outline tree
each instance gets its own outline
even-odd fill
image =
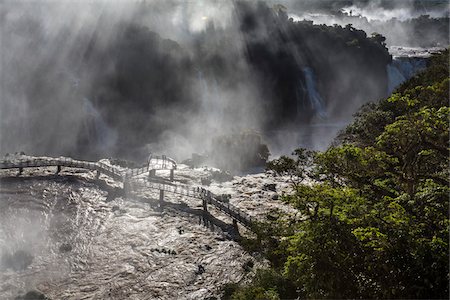
[[[267,170],[271,170],[277,176],[288,176],[291,183],[296,187],[311,175],[312,163],[313,163],[314,151],[308,150],[303,148],[295,149],[292,155],[294,157],[282,156],[277,159],[267,162],[266,167]]]
[[[294,193],[282,198],[298,211],[302,218],[285,222],[279,219],[265,225],[266,233],[277,232],[278,243],[267,248],[266,257],[273,261],[273,270],[294,287],[299,298],[447,298],[449,290],[449,218],[448,214],[449,192],[449,137],[448,76],[437,63],[448,62],[448,50],[439,56],[433,58],[431,67],[423,74],[402,86],[395,94],[379,103],[365,107],[345,132],[345,139],[326,150],[311,157],[301,150],[296,159],[283,157],[270,163],[270,167],[277,175],[298,174],[298,178],[302,179],[304,174],[314,174],[315,183],[302,184],[302,180],[293,183]],[[278,284],[270,286],[282,298],[288,298]],[[267,291],[269,287],[255,283],[254,287]],[[258,237],[269,239],[271,234]],[[262,241],[259,245],[271,245]],[[253,299],[249,293],[245,299]]]

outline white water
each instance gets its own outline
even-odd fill
[[[88,180],[80,180],[72,177],[76,171],[78,176],[92,179],[94,175],[80,170],[62,170],[62,176],[24,179],[15,177],[1,182],[0,199],[0,299],[12,299],[31,290],[38,290],[52,299],[203,299],[220,294],[220,287],[229,282],[238,282],[245,274],[243,266],[251,257],[235,242],[226,238],[217,228],[213,231],[198,223],[198,216],[184,210],[168,207],[161,210],[156,207],[158,195],[149,191],[145,192],[147,203],[131,198],[126,199],[119,197],[108,200],[107,193]],[[165,200],[176,203],[185,202],[192,208],[201,210],[201,204],[196,200],[176,197],[167,193]],[[50,168],[41,168],[34,170],[25,170],[23,175],[44,175],[55,171]],[[7,258],[21,252],[29,258],[27,263],[12,262]],[[191,170],[186,170],[185,179],[192,178]],[[178,171],[176,177],[184,176],[184,172]],[[203,273],[198,272],[200,264],[204,269]],[[228,217],[223,216],[226,222],[231,223]],[[101,180],[109,180],[102,176]]]
[[[322,98],[316,88],[316,81],[314,72],[310,67],[306,67],[304,68],[303,69],[303,73],[305,77],[306,85],[307,92],[309,101],[315,113],[321,118],[325,118],[327,115],[324,102]]]
[[[388,86],[387,95],[389,95],[401,84],[411,78],[419,72],[426,68],[426,58],[406,57],[398,57],[393,59],[392,63],[387,66],[388,82]]]
[[[101,150],[106,151],[114,146],[117,140],[117,133],[112,129],[108,125],[105,121],[100,113],[93,105],[89,99],[83,97],[83,109],[86,115],[85,126],[89,134],[88,139],[94,143]]]

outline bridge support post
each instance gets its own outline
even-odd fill
[[[98,169],[96,172],[96,179],[100,179],[99,178],[101,174],[101,173]]]
[[[208,226],[208,217],[207,200],[205,194],[202,198],[202,205],[203,207],[202,218],[205,226]]]
[[[207,202],[206,198],[202,198],[202,201],[203,211],[206,212],[208,211],[207,206]]]
[[[170,172],[170,181],[174,181],[174,169],[171,169]]]
[[[19,170],[17,176],[18,176],[22,175],[23,171],[23,167],[19,167]]]
[[[159,201],[159,206],[162,207],[163,207],[164,199],[164,190],[160,190]]]
[[[61,171],[62,167],[59,165],[58,164],[57,169],[55,174],[59,174]]]
[[[236,232],[240,233],[239,232],[238,224],[236,219],[233,219],[233,227],[236,231]]]
[[[148,179],[150,180],[152,178],[156,177],[156,170],[154,169],[153,169],[149,170],[149,172]]]

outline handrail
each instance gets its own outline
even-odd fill
[[[124,171],[110,165],[100,162],[93,162],[77,160],[65,157],[53,158],[35,157],[37,158],[23,158],[12,161],[10,160],[4,160],[0,161],[0,169],[5,169],[35,167],[60,166],[80,168],[101,172],[113,178],[128,184],[131,189],[139,187],[143,187],[147,189],[162,190],[171,193],[193,198],[200,199],[207,202],[248,228],[251,229],[252,217],[232,204],[221,201],[220,197],[203,188],[180,184],[176,184],[167,181],[159,182],[153,182],[143,178],[134,178],[137,176],[145,173],[149,171],[151,164],[146,167],[132,169]],[[166,161],[172,165],[172,169],[176,169],[176,162],[170,158],[163,156],[161,157],[153,157],[152,160],[161,161],[161,169],[167,167]]]

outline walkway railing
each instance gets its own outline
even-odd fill
[[[134,179],[130,181],[131,190],[138,188],[143,188],[157,190],[163,190],[163,191],[188,197],[190,197],[204,200],[218,209],[242,224],[248,228],[251,228],[252,221],[252,217],[235,206],[227,202],[222,201],[220,197],[203,188],[199,187],[194,187],[186,185],[176,184],[162,183],[158,183],[147,181],[144,179]]]
[[[160,156],[155,156],[150,159],[146,166],[139,168],[130,169],[123,172],[123,176],[126,177],[134,177],[147,173],[151,170],[171,170],[172,172],[176,169],[177,165],[176,161],[175,160],[164,155]]]
[[[25,168],[42,167],[47,167],[54,166],[61,167],[80,168],[89,170],[98,171],[107,175],[114,179],[122,181],[123,177],[119,169],[109,165],[99,162],[92,162],[76,160],[69,158],[42,158],[20,159],[12,161],[4,160],[0,162],[0,169],[9,169],[16,168],[21,169]]]
[[[76,160],[64,157],[58,158],[53,158],[39,157],[0,161],[0,169],[19,169],[20,173],[24,168],[44,167],[57,166],[59,171],[61,167],[80,168],[99,172],[124,183],[124,187],[128,186],[131,191],[139,189],[144,189],[157,190],[193,198],[200,199],[208,204],[210,204],[251,230],[253,221],[251,216],[234,206],[228,202],[222,201],[220,197],[201,187],[194,187],[167,181],[158,182],[150,177],[146,178],[135,178],[135,177],[157,169],[160,170],[172,170],[176,169],[176,162],[172,159],[162,156],[152,158],[148,166],[134,169],[122,170],[118,168],[104,163]]]

